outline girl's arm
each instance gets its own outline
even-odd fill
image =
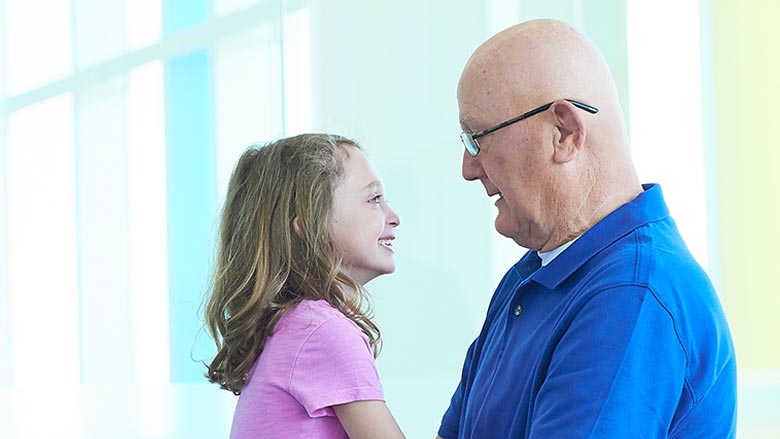
[[[340,405],[333,405],[334,411],[350,439],[402,439],[406,437],[403,434],[384,401],[374,400],[358,401]]]

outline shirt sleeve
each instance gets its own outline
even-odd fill
[[[289,391],[304,407],[310,417],[335,416],[331,406],[362,400],[384,400],[383,393],[373,355],[366,337],[354,323],[342,318],[332,318],[325,321],[312,332],[297,354],[290,378]]]
[[[516,280],[515,274],[514,270],[510,270],[501,281],[496,290],[496,292],[491,299],[486,317],[480,334],[472,343],[467,351],[462,370],[461,380],[451,399],[450,405],[444,415],[437,434],[445,439],[454,439],[459,437],[460,423],[463,410],[463,401],[464,395],[470,388],[470,382],[473,378],[472,373],[474,358],[478,358],[486,333],[492,325],[493,321],[502,309],[501,305],[506,299],[507,294],[512,290],[503,287],[508,282],[512,282]]]
[[[677,335],[671,315],[648,289],[637,287],[619,287],[600,292],[590,299],[577,314],[552,355],[548,372],[536,399],[531,421],[529,438],[536,439],[556,437],[613,439],[624,438],[667,438],[669,426],[684,388],[687,355]]]

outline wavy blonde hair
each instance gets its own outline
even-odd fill
[[[209,294],[204,311],[206,325],[217,346],[217,354],[208,366],[207,379],[227,390],[240,395],[250,369],[262,353],[265,342],[282,315],[303,300],[325,300],[357,324],[368,338],[375,357],[381,348],[380,331],[372,321],[365,289],[341,270],[341,259],[330,237],[330,229],[334,189],[342,177],[348,147],[361,148],[354,141],[332,134],[303,134],[264,145],[249,147],[239,159],[231,177],[221,218],[217,256]],[[293,222],[297,217],[300,235],[294,229]]]

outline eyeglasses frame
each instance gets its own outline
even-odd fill
[[[553,101],[531,110],[520,115],[500,123],[493,127],[474,133],[461,132],[460,138],[464,146],[471,156],[476,156],[481,150],[479,143],[477,139],[492,133],[505,127],[545,111],[551,107],[557,101]],[[595,115],[599,110],[595,107],[588,105],[572,99],[563,99],[578,108]]]

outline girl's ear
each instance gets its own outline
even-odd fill
[[[301,227],[300,226],[299,220],[297,216],[295,218],[294,216],[292,223],[294,232],[301,238],[303,238],[303,232]]]

